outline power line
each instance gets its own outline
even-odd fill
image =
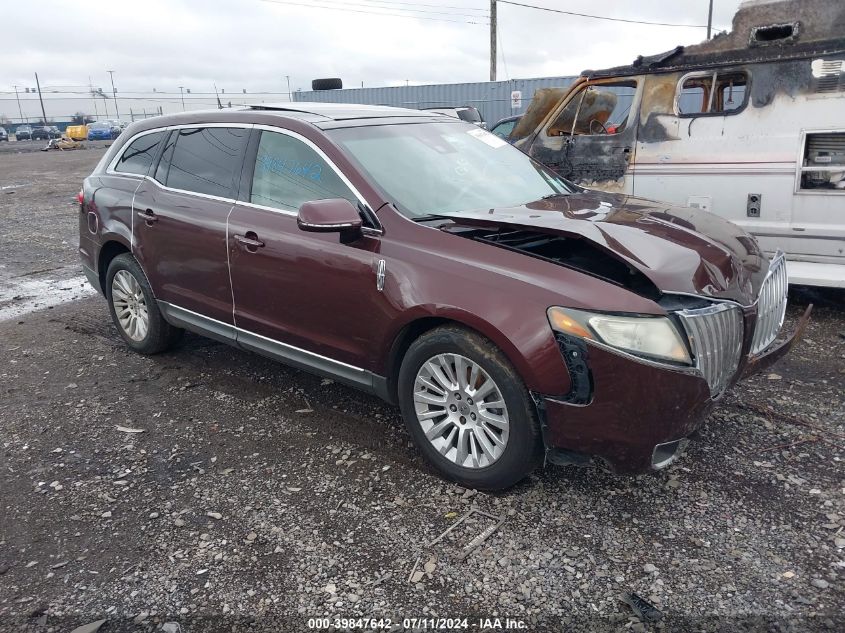
[[[556,13],[579,17],[618,22],[658,26],[697,28],[707,28],[707,25],[689,24],[667,23],[618,18],[580,13],[521,3],[508,0],[498,0],[499,3]]]
[[[477,18],[486,17],[485,15],[478,15],[462,13],[457,13],[450,11],[434,11],[426,9],[412,8],[402,8],[406,6],[424,6],[442,8],[450,8],[437,5],[420,5],[408,3],[395,3],[404,5],[403,7],[393,6],[380,6],[379,3],[384,4],[394,4],[385,0],[355,0],[351,1],[341,0],[318,0],[319,3],[334,5],[343,5],[382,11],[386,10],[403,12],[420,13],[461,17]],[[460,7],[450,7],[455,9],[462,10],[466,8]]]
[[[308,4],[300,2],[294,2],[287,0],[259,0],[267,3],[310,8],[314,8],[357,13],[390,17],[396,17],[409,19],[461,23],[480,25],[487,25],[487,22],[478,22],[466,20],[454,20],[446,18],[440,18],[392,13],[386,13],[370,10],[357,9],[333,6],[325,6],[313,4]],[[367,5],[351,5],[354,6],[363,7]],[[332,0],[320,0],[324,2]],[[368,7],[373,10],[376,7]]]
[[[385,4],[390,4],[410,6],[432,7],[437,8],[448,8],[462,10],[486,12],[488,9],[483,8],[464,6],[453,6],[445,5],[429,4],[414,2],[404,2],[397,0],[360,0],[368,3]]]

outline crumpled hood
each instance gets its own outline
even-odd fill
[[[737,301],[745,306],[753,303],[768,270],[768,261],[753,238],[737,226],[709,212],[674,206],[624,195],[593,191],[584,191],[509,208],[438,214],[447,217],[458,225],[499,227],[507,226],[582,238],[620,258],[649,278],[661,292],[687,293]]]

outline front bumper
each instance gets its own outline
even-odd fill
[[[578,456],[589,462],[589,457],[599,457],[618,473],[639,473],[662,468],[673,462],[682,440],[697,430],[716,405],[707,382],[695,368],[674,368],[633,358],[588,343],[586,362],[591,373],[592,391],[588,403],[580,404],[549,396],[535,396],[542,424],[548,460],[557,463],[579,463]],[[763,370],[786,354],[800,338],[808,321],[813,306],[809,306],[792,334],[783,342],[771,347],[758,356],[745,359],[738,369],[735,380]]]

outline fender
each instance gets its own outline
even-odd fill
[[[393,321],[391,330],[383,337],[380,351],[377,373],[390,377],[398,374],[398,364],[414,338],[414,323],[432,319],[464,326],[486,337],[500,349],[524,381],[528,389],[545,393],[564,394],[569,391],[571,383],[569,375],[550,327],[546,321],[544,311],[536,327],[520,328],[510,336],[505,335],[501,328],[490,321],[456,306],[435,304],[421,304],[407,309]],[[421,331],[431,329],[429,325]]]

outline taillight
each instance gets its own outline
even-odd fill
[[[81,189],[77,195],[77,200],[80,205],[83,205],[84,201],[84,193]]]

